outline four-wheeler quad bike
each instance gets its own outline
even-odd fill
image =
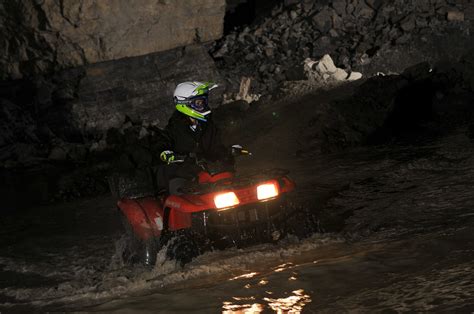
[[[156,195],[139,195],[135,197],[124,197],[119,200],[117,205],[130,236],[134,242],[134,252],[128,253],[137,257],[146,265],[155,265],[157,252],[166,245],[168,257],[177,260],[183,265],[200,253],[202,247],[221,248],[231,245],[241,246],[252,243],[277,241],[281,236],[283,231],[282,224],[290,213],[285,204],[285,195],[296,187],[287,175],[288,171],[280,169],[274,169],[247,176],[236,176],[233,171],[219,167],[212,169],[211,164],[193,157],[202,170],[194,181],[171,180],[169,192]],[[181,157],[174,162],[182,162],[185,160]]]

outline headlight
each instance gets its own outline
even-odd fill
[[[271,183],[267,184],[263,184],[258,186],[257,189],[257,198],[260,200],[262,200],[276,197],[277,195],[278,197],[278,190],[275,184]]]
[[[214,197],[214,201],[216,206],[216,208],[220,209],[222,208],[231,207],[239,204],[240,203],[235,193],[233,192],[229,192],[225,193],[219,194]]]

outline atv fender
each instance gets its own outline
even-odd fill
[[[200,204],[196,204],[189,200],[190,196],[180,195],[181,196],[174,195],[170,195],[166,200],[164,205],[169,213],[169,220],[167,221],[169,230],[178,230],[183,229],[190,228],[192,224],[191,221],[191,213],[199,209]]]
[[[164,215],[160,202],[156,198],[148,197],[150,198],[132,199],[123,199],[118,201],[117,205],[131,225],[134,233],[139,239],[146,240],[150,239],[152,237],[159,237],[163,229],[164,223],[163,219]]]

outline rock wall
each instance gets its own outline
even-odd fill
[[[62,200],[82,196],[106,193],[109,189],[104,175],[114,167],[124,151],[132,151],[136,159],[142,156],[139,146],[146,151],[159,141],[160,132],[157,127],[163,127],[174,109],[172,94],[177,83],[190,80],[207,80],[222,81],[206,48],[200,44],[147,55],[97,63],[61,71],[49,76],[39,76],[32,80],[23,80],[0,82],[0,196],[18,208],[19,204],[15,199],[20,195],[29,195],[28,201],[41,201]],[[213,90],[210,99],[211,105],[218,105],[222,95],[223,87]],[[153,156],[160,156],[158,150]],[[143,154],[143,159],[150,155]]]
[[[161,127],[165,126],[169,117],[174,110],[173,99],[173,91],[178,83],[190,80],[217,81],[221,80],[213,61],[203,46],[199,45],[194,45],[148,55],[98,63],[82,67],[70,69],[57,73],[52,77],[45,78],[36,81],[36,92],[39,106],[37,110],[40,122],[45,125],[56,135],[72,141],[88,142],[88,139],[103,135],[105,131],[111,128],[119,128],[128,121]],[[211,104],[217,105],[222,93],[222,89],[217,88],[211,97]]]
[[[0,2],[0,79],[14,79],[90,63],[148,54],[190,44],[215,40],[222,36],[225,10],[225,0],[102,0],[98,1],[86,0],[9,0]]]
[[[173,92],[177,84],[184,81],[220,81],[219,75],[212,59],[203,46],[195,45],[154,54],[143,57],[128,58],[123,60],[98,63],[87,67],[84,78],[80,81],[77,92],[78,97],[69,104],[72,118],[78,129],[94,133],[107,130],[113,127],[119,127],[128,118],[133,121],[164,127],[175,108],[173,102]],[[221,92],[217,88],[210,99],[211,106],[219,104]]]

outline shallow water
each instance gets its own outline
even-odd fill
[[[121,231],[111,197],[105,197],[33,209],[2,217],[2,236],[0,240],[0,311],[21,310],[139,311],[192,312],[257,312],[261,311],[326,312],[419,311],[472,312],[474,308],[474,279],[472,273],[474,262],[474,147],[462,128],[448,136],[419,143],[357,149],[340,154],[321,156],[308,156],[279,161],[279,166],[289,168],[299,187],[293,199],[301,206],[311,208],[319,220],[319,230],[324,232],[304,240],[288,238],[275,245],[261,245],[240,250],[234,249],[206,253],[182,268],[160,255],[156,267],[151,271],[133,267],[124,267],[114,254],[121,245]],[[259,163],[258,159],[242,163]]]
[[[237,276],[229,275],[216,281],[205,276],[200,280],[171,286],[149,295],[116,300],[89,310],[126,312],[139,310],[152,311],[156,309],[164,309],[168,312],[205,312],[214,313],[220,310],[229,313],[240,311],[260,312],[265,310],[284,311],[325,312],[329,313],[349,311],[371,312],[389,309],[396,311],[454,311],[473,309],[474,280],[472,259],[474,255],[472,234],[473,227],[446,230],[401,240],[383,241],[365,241],[356,244],[336,243],[287,257],[284,263],[278,265],[279,259],[250,265],[242,275]]]

